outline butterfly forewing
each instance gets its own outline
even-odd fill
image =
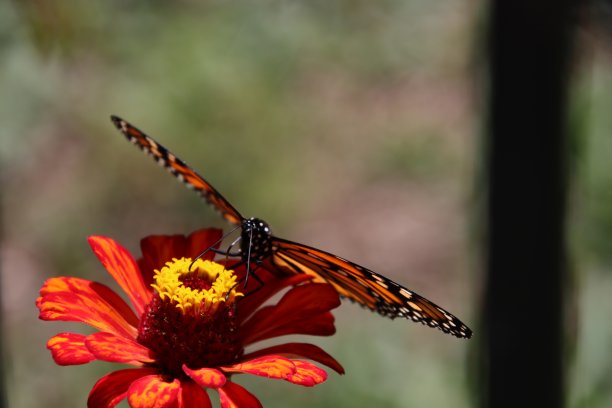
[[[460,338],[471,338],[472,331],[453,315],[428,300],[385,277],[370,270],[334,255],[311,247],[272,236],[266,223],[258,219],[246,219],[213,187],[202,177],[181,160],[156,141],[122,119],[112,115],[113,124],[124,134],[126,138],[152,157],[176,177],[198,193],[218,210],[226,220],[242,228],[242,237],[248,244],[245,252],[242,247],[242,262],[259,264],[261,260],[272,270],[284,275],[304,273],[313,276],[313,281],[330,283],[342,297],[352,300],[380,314],[391,318],[402,317],[434,327]]]
[[[197,192],[208,202],[217,209],[226,220],[236,225],[240,225],[244,218],[240,214],[215,188],[189,166],[152,138],[124,120],[116,116],[110,116],[116,127],[123,133],[128,140],[136,145],[146,153],[154,158],[154,160],[165,168],[178,179]]]
[[[297,273],[305,273],[315,277],[315,281],[323,281],[332,284],[341,296],[356,302],[380,314],[391,318],[402,317],[434,327],[460,338],[470,338],[472,333],[470,329],[457,318],[450,313],[425,298],[387,278],[368,269],[324,251],[304,245],[275,237],[272,242],[273,248],[273,254],[270,260],[273,266],[282,270]]]

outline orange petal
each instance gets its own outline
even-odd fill
[[[285,343],[283,344],[277,345],[254,351],[243,356],[245,360],[272,354],[290,358],[306,358],[323,364],[331,368],[340,374],[344,374],[345,372],[342,366],[332,356],[316,345],[305,343]]]
[[[315,385],[319,384],[323,382],[327,379],[327,374],[324,370],[309,362],[301,360],[293,360],[293,362],[297,368],[296,372],[287,379],[289,382],[300,385],[311,387]]]
[[[131,408],[163,408],[170,407],[176,403],[178,394],[180,390],[180,382],[177,378],[170,382],[166,382],[158,375],[149,375],[132,382],[128,390],[128,402]]]
[[[248,373],[254,375],[271,378],[282,379],[287,379],[296,373],[296,367],[292,361],[284,357],[273,355],[269,355],[234,365],[221,367],[225,372],[235,372]]]
[[[262,408],[262,405],[258,399],[252,394],[242,387],[235,383],[228,381],[225,386],[219,389],[218,390],[220,397],[221,408]]]
[[[120,296],[107,286],[100,283],[73,277],[58,277],[48,279],[44,284],[40,291],[41,296],[37,300],[37,306],[49,295],[66,292],[74,293],[80,296],[96,296],[103,299],[108,305],[117,311],[127,322],[133,326],[138,326],[138,319],[130,307]]]
[[[84,364],[95,360],[96,358],[87,348],[85,344],[85,336],[80,334],[72,333],[60,333],[49,339],[47,343],[47,348],[51,351],[52,357],[57,364],[62,366]]]
[[[92,236],[87,239],[94,252],[106,269],[113,277],[128,296],[136,310],[138,315],[142,315],[151,298],[152,294],[151,290],[145,286],[141,273],[135,260],[126,249],[110,238],[99,236]]]
[[[77,321],[88,324],[102,331],[114,333],[126,337],[136,337],[138,320],[122,299],[108,287],[99,283],[83,279],[71,277],[57,277],[46,280],[40,292],[41,296],[37,299],[36,304],[40,311],[39,318],[45,320]]]
[[[146,347],[133,340],[110,333],[100,332],[87,336],[85,343],[87,347],[96,358],[103,361],[139,365],[155,361],[150,350]]]
[[[101,378],[94,386],[89,394],[87,406],[91,408],[110,408],[114,407],[126,397],[128,389],[134,381],[144,376],[155,374],[158,370],[151,368],[140,368],[136,369],[127,369],[115,371],[108,374]]]
[[[185,381],[181,383],[181,391],[179,395],[179,408],[211,408],[212,406],[211,401],[206,391],[196,383],[189,381]]]
[[[216,369],[210,368],[203,368],[192,370],[185,365],[182,366],[184,372],[198,384],[203,387],[210,388],[218,388],[224,385],[226,381],[225,375],[220,371]]]

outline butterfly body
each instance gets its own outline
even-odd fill
[[[240,252],[241,262],[248,264],[263,265],[268,269],[280,275],[287,275],[303,273],[313,276],[313,281],[331,284],[342,298],[346,298],[382,315],[391,318],[401,317],[433,327],[460,338],[470,338],[473,332],[456,317],[427,299],[378,273],[340,257],[316,248],[274,236],[267,222],[257,218],[245,218],[208,182],[184,162],[153,139],[119,117],[111,116],[112,121],[128,140],[132,142],[189,187],[194,190],[218,211],[225,220],[241,228],[240,239]]]

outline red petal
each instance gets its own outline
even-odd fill
[[[72,333],[60,333],[49,339],[47,343],[47,348],[51,351],[52,357],[57,364],[62,366],[84,364],[92,361],[97,358],[91,353],[89,351],[85,345],[85,336],[80,334]]]
[[[201,254],[205,250],[211,247],[217,248],[219,247],[223,232],[221,229],[213,228],[209,228],[196,231],[190,234],[187,238],[187,242],[185,255],[180,255],[187,257],[194,258]],[[212,260],[215,254],[210,251],[201,258],[204,259]]]
[[[330,335],[335,333],[334,318],[328,311],[338,306],[340,302],[338,294],[330,285],[321,283],[311,283],[294,287],[284,295],[277,305],[266,307],[258,310],[242,327],[242,342],[246,345],[269,338],[290,334]]]
[[[243,344],[248,345],[260,341],[281,336],[295,334],[325,336],[329,336],[335,334],[334,316],[329,312],[319,314],[293,320],[289,319],[274,319],[271,315],[274,311],[272,306],[260,310],[262,315],[256,314],[256,318],[262,318],[261,323],[249,325],[243,332],[242,340]],[[268,325],[263,324],[263,318],[267,319]]]
[[[130,364],[139,366],[146,363],[155,361],[150,350],[146,347],[133,340],[110,333],[103,332],[100,332],[87,336],[85,343],[87,347],[96,358],[103,361]]]
[[[110,238],[98,236],[93,236],[88,238],[89,243],[96,255],[107,270],[129,297],[136,311],[139,316],[143,314],[146,305],[150,302],[152,294],[151,290],[145,285],[138,266],[133,258],[127,250]]]
[[[223,386],[226,382],[226,378],[224,374],[220,371],[216,369],[210,368],[202,368],[194,370],[189,369],[186,365],[182,366],[184,372],[198,384],[203,387],[210,388],[218,388]]]
[[[115,406],[126,397],[128,388],[132,382],[142,377],[156,373],[156,370],[151,368],[139,368],[137,369],[126,369],[112,372],[101,378],[93,387],[89,395],[87,407],[92,408],[111,408]]]
[[[102,284],[83,279],[68,277],[58,277],[49,279],[45,282],[40,292],[41,296],[37,299],[36,304],[40,311],[39,318],[45,320],[77,321],[88,324],[102,331],[110,332],[127,337],[134,337],[137,333],[138,320],[134,314],[120,297],[108,287]]]
[[[211,401],[206,391],[201,387],[195,383],[190,381],[185,381],[181,383],[181,392],[179,395],[179,408],[211,408],[212,406]]]
[[[244,322],[249,317],[266,301],[274,295],[286,287],[298,285],[300,283],[313,279],[312,276],[305,274],[300,274],[285,278],[266,281],[264,285],[257,288],[245,298],[241,299],[237,306],[237,315],[240,322]],[[256,279],[250,279],[253,281]]]
[[[148,375],[132,382],[128,390],[128,402],[131,408],[165,408],[177,403],[177,399],[181,384],[179,380],[175,379],[171,382],[164,381],[160,375]]]
[[[301,358],[306,358],[323,364],[331,368],[340,374],[344,374],[345,372],[342,366],[330,355],[318,346],[306,343],[286,343],[258,350],[245,355],[244,355],[243,359],[247,360],[269,354],[279,355],[290,358],[294,357]]]
[[[223,388],[218,389],[221,405],[222,408],[262,408],[260,401],[252,394],[242,387],[235,383],[228,381]]]
[[[212,246],[218,249],[219,243],[217,242],[222,236],[222,230],[211,228],[209,229],[202,229],[194,232],[187,237],[183,235],[154,235],[146,237],[141,240],[141,249],[143,257],[138,261],[146,283],[150,285],[153,281],[153,271],[161,269],[166,263],[174,258],[188,257],[193,259],[203,251]],[[215,256],[214,252],[210,251],[201,258],[204,260],[212,260]]]
[[[289,378],[296,373],[296,367],[292,361],[281,356],[269,355],[233,365],[221,367],[225,372],[244,373],[270,378],[281,379],[285,379]]]
[[[153,277],[153,271],[161,269],[166,263],[174,258],[181,258],[180,254],[184,252],[185,241],[186,239],[184,235],[154,235],[145,237],[141,240],[140,245],[143,256],[139,262],[142,268],[143,275]]]
[[[295,365],[297,369],[295,373],[286,380],[290,382],[299,385],[310,387],[314,386],[323,382],[327,379],[327,374],[324,370],[309,362],[301,360],[292,360]]]

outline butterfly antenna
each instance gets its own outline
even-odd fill
[[[241,226],[237,226],[225,234],[206,249],[199,254],[191,263],[188,269],[190,271],[191,271],[194,264],[194,263],[207,253],[211,251],[215,252],[215,246],[221,242],[228,236],[230,235],[237,230]],[[225,252],[229,257],[229,251]],[[231,244],[234,245],[234,243]]]

